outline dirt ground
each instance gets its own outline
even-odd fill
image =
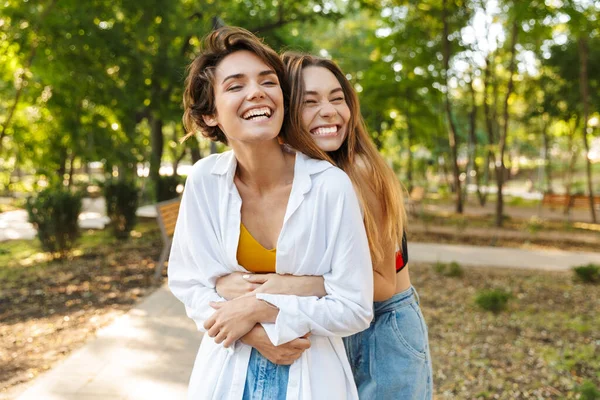
[[[600,388],[600,319],[596,316],[600,306],[600,287],[574,282],[571,273],[554,273],[505,269],[465,268],[464,277],[454,278],[438,275],[430,264],[410,264],[411,276],[422,300],[423,311],[429,327],[437,399],[575,399],[578,385],[588,380]],[[93,336],[96,330],[108,324],[157,287],[158,283],[151,281],[155,263],[162,245],[156,229],[124,243],[105,243],[65,261],[41,262],[33,265],[16,267],[14,273],[1,275],[0,294],[0,397],[9,390],[38,376]],[[429,221],[427,226],[410,230],[409,241],[524,247],[524,239],[469,234],[470,227],[450,225],[450,232],[434,228],[447,226]],[[497,315],[477,309],[473,299],[478,290],[500,287],[512,294],[508,311]],[[595,251],[595,232],[590,233],[590,243],[567,239],[569,231],[549,237],[530,240],[527,245],[535,247]]]

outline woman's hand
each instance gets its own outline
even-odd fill
[[[204,323],[204,327],[207,331],[208,336],[214,339],[216,343],[223,343],[223,347],[228,347],[250,331],[258,322],[273,322],[276,320],[279,310],[274,306],[251,295],[246,295],[230,301],[222,302],[211,302],[210,306],[216,310],[214,314]]]
[[[266,358],[274,364],[285,365],[290,365],[300,357],[304,351],[310,348],[311,344],[309,339],[310,333],[302,337],[278,346],[274,346],[269,339],[264,329],[261,325],[255,325],[253,329],[241,338],[242,342],[256,349]]]
[[[324,287],[324,278],[321,276],[299,276],[284,274],[271,273],[269,274],[260,274],[242,275],[242,279],[259,286],[254,291],[254,293],[263,293],[274,294],[323,297],[327,294]]]
[[[219,295],[227,300],[231,300],[249,294],[260,286],[260,284],[254,283],[247,279],[242,278],[245,276],[252,276],[247,273],[241,272],[233,272],[233,273],[220,277],[216,280],[216,290]]]

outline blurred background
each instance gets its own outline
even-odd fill
[[[154,0],[5,0],[0,6],[0,378],[1,396],[31,381],[162,284],[166,273],[159,264],[160,279],[152,279],[167,236],[154,204],[178,197],[193,162],[226,148],[198,137],[182,143],[181,102],[186,68],[200,48],[201,38],[217,26],[238,25],[258,34],[275,50],[300,50],[336,59],[360,97],[362,110],[372,138],[405,187],[409,218],[408,237],[413,281],[421,295],[425,317],[429,325],[437,399],[600,398],[600,261],[522,268],[529,261],[485,265],[488,248],[518,249],[575,261],[573,254],[599,253],[600,234],[600,0],[428,0],[424,1]],[[423,257],[412,244],[478,246],[479,261]]]

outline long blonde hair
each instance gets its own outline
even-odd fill
[[[403,202],[403,192],[399,181],[394,172],[379,153],[368,134],[366,126],[360,110],[358,96],[339,67],[330,60],[306,54],[287,52],[282,56],[286,69],[286,77],[291,87],[290,110],[292,132],[308,132],[302,121],[302,109],[304,102],[304,89],[303,69],[311,66],[325,68],[334,74],[341,86],[351,114],[348,124],[348,134],[339,149],[327,153],[338,167],[342,169],[350,178],[354,185],[364,210],[364,222],[367,233],[373,264],[378,265],[385,255],[381,240],[382,236],[388,238],[401,247],[406,219],[406,213]],[[372,191],[376,195],[385,216],[384,226],[379,226],[366,200],[368,191]]]

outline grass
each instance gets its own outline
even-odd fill
[[[511,294],[503,290],[498,289],[494,289],[486,290],[488,289],[478,292],[476,297],[475,302],[481,309],[495,313],[499,313],[506,310],[508,305],[508,301],[512,298]]]
[[[585,283],[596,284],[600,284],[600,266],[593,264],[585,265],[573,268],[576,278],[580,281]]]
[[[35,266],[52,260],[51,255],[43,251],[37,238],[32,240],[13,240],[0,243],[0,281],[14,274],[16,278],[20,278],[21,274],[30,272],[25,267],[35,268]],[[88,252],[101,245],[112,245],[119,242],[111,235],[110,229],[102,230],[93,230],[83,230],[77,244],[71,252],[71,256],[77,256]],[[132,234],[133,237],[150,233],[156,231],[156,223],[152,220],[142,220],[136,227]]]
[[[435,272],[441,275],[448,277],[452,277],[459,278],[464,275],[464,270],[458,262],[452,262],[448,264],[437,262],[433,266]]]

